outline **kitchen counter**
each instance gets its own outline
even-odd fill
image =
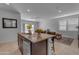
[[[48,46],[48,40],[49,38],[53,40],[51,41],[54,41],[54,37],[56,36],[53,35],[41,33],[41,36],[39,38],[38,35],[39,34],[35,33],[31,35],[22,33],[19,33],[18,36],[18,45],[21,52],[22,54],[26,53],[25,54],[27,54],[27,52],[28,52],[29,55],[47,55],[49,53],[48,50],[49,49]],[[26,44],[23,43],[24,41],[25,43]],[[28,51],[30,52],[27,51],[26,50],[30,50]],[[24,45],[23,46],[23,44],[24,44]],[[25,48],[24,47],[25,45]],[[24,51],[25,49],[25,51],[25,52]]]

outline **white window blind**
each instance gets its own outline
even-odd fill
[[[59,30],[66,31],[66,27],[67,23],[66,20],[60,20],[59,23]]]
[[[72,19],[68,20],[68,31],[78,31],[78,29],[76,28],[78,25],[78,19]]]
[[[78,25],[78,19],[69,19],[67,20],[59,20],[59,30],[64,31],[78,31],[78,29],[76,28]]]

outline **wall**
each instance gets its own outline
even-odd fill
[[[14,11],[8,10],[6,10],[2,9],[4,10],[0,9],[0,43],[11,42],[12,41],[16,41],[17,39],[17,33],[21,31],[20,28],[21,30],[21,24],[20,26],[21,22],[20,14]],[[3,30],[2,25],[2,20],[3,16],[5,18],[10,18],[17,19],[17,24],[18,28],[4,28]]]
[[[34,21],[22,20],[21,23],[21,32],[24,32],[24,24],[34,24],[34,29],[36,30],[39,26],[39,22],[35,21]]]
[[[56,31],[57,29],[56,22],[58,21],[51,19],[53,20],[49,20],[41,19],[39,20],[40,24],[39,23],[40,27],[41,28],[45,30],[50,29],[50,31]]]

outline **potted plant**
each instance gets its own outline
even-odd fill
[[[36,29],[38,30],[34,31],[38,33],[38,36],[41,36],[41,33],[44,31],[41,29]]]
[[[27,27],[28,31],[30,35],[32,34],[31,29],[32,28],[32,24],[28,24]]]

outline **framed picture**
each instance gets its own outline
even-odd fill
[[[3,22],[2,26],[3,24],[3,28],[17,28],[17,20],[15,19],[6,18],[2,18],[2,24]]]

